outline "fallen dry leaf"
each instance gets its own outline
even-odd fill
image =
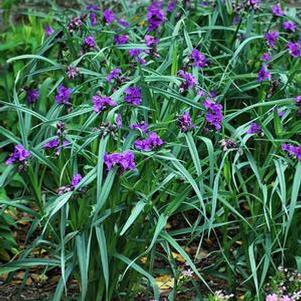
[[[155,278],[156,282],[159,287],[160,291],[164,291],[172,289],[174,286],[174,278],[171,277],[171,275],[162,275]]]
[[[186,261],[183,257],[183,256],[175,252],[172,252],[172,255],[175,260],[182,263],[185,263]]]

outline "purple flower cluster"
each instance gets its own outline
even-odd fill
[[[110,154],[106,153],[104,156],[104,162],[108,170],[110,170],[115,166],[121,167],[122,171],[133,170],[136,168],[135,161],[135,157],[132,151],[125,151],[121,153],[114,153]]]
[[[134,144],[135,148],[139,150],[147,152],[155,149],[163,145],[164,143],[164,141],[159,137],[157,133],[153,132],[150,132],[147,137],[146,139],[137,139]]]
[[[134,49],[130,49],[129,52],[128,52],[131,57],[135,59],[139,64],[144,65],[146,63],[145,59],[141,57],[142,52],[143,53],[142,49],[136,48],[132,48]]]
[[[100,9],[100,7],[96,5],[92,4],[90,4],[86,6],[86,10],[91,11],[99,11]]]
[[[38,100],[39,96],[39,90],[37,89],[28,89],[26,94],[26,98],[29,104],[33,104],[34,103]]]
[[[97,24],[97,16],[95,12],[90,12],[89,16],[90,22],[92,26],[96,26]]]
[[[7,166],[8,165],[11,165],[16,163],[20,163],[22,164],[26,163],[27,159],[30,157],[31,153],[31,152],[25,149],[23,145],[19,144],[14,147],[14,151],[6,161]]]
[[[252,122],[248,130],[247,129],[247,134],[258,134],[262,132],[262,130],[260,126],[255,122]]]
[[[297,96],[296,96],[295,100],[297,105],[300,106],[301,106],[301,95]]]
[[[142,122],[130,125],[130,129],[137,130],[141,131],[143,133],[147,133],[148,131],[149,125],[145,122],[144,121]]]
[[[49,141],[43,145],[43,148],[47,150],[50,150],[54,149],[55,151],[55,156],[59,156],[60,153],[62,148],[64,148],[69,144],[68,140],[62,140],[58,138],[53,138],[53,139]]]
[[[281,17],[284,16],[284,13],[280,5],[281,4],[277,4],[273,6],[272,7],[272,11],[273,15],[277,17]]]
[[[129,38],[128,35],[115,35],[114,38],[114,43],[117,45],[122,45],[127,43]]]
[[[207,98],[204,102],[203,104],[206,109],[208,110],[205,116],[206,121],[209,123],[210,127],[218,131],[221,129],[221,124],[223,120],[222,108],[223,108],[221,104],[214,103],[211,99]]]
[[[148,30],[151,31],[158,29],[165,20],[165,14],[163,10],[162,9],[162,2],[160,1],[153,1],[149,7],[147,9],[147,14]]]
[[[191,130],[195,127],[192,121],[192,119],[188,111],[185,111],[182,115],[178,117],[178,124],[181,131],[182,132],[187,132]]]
[[[57,138],[55,138],[51,140],[44,144],[43,147],[45,149],[53,149],[57,148],[60,144],[60,140]]]
[[[54,32],[53,28],[51,26],[47,25],[44,27],[44,32],[47,37],[51,36]]]
[[[258,80],[260,82],[267,80],[271,81],[271,73],[268,71],[267,66],[263,65],[260,69],[258,73],[257,81]]]
[[[71,184],[69,185],[63,186],[58,189],[58,194],[61,195],[68,192],[73,191],[78,185],[82,179],[82,177],[80,173],[75,173],[77,174],[74,174],[71,180]]]
[[[282,150],[286,151],[289,154],[295,157],[300,161],[301,161],[301,145],[297,146],[296,146],[289,144],[283,144],[282,146]]]
[[[107,9],[105,10],[104,10],[103,14],[104,20],[107,25],[109,25],[115,21],[116,20],[116,16],[112,10],[108,9]]]
[[[129,22],[124,19],[119,19],[118,22],[118,24],[124,27],[124,28],[128,28],[130,26]]]
[[[71,186],[74,188],[79,184],[82,179],[82,177],[80,173],[76,173],[72,178],[71,182]]]
[[[202,54],[199,50],[195,49],[193,49],[191,54],[191,58],[193,62],[193,66],[195,67],[202,68],[208,65],[208,61],[205,55]]]
[[[159,41],[159,39],[153,36],[149,35],[145,35],[145,42],[147,47],[154,48],[158,45]]]
[[[69,21],[69,22],[67,26],[68,31],[71,33],[72,33],[82,27],[83,22],[82,21],[80,17],[75,17],[73,18]]]
[[[89,16],[90,22],[92,26],[96,26],[97,24],[97,16],[95,12],[99,11],[101,9],[96,5],[91,4],[86,6],[86,10],[90,11]]]
[[[92,36],[88,36],[84,39],[84,43],[83,43],[85,48],[90,49],[94,49],[96,46],[96,42],[94,37]]]
[[[265,62],[269,62],[270,61],[272,57],[271,56],[268,52],[267,52],[263,53],[263,55],[261,56],[261,60]]]
[[[97,113],[104,111],[106,108],[110,107],[114,107],[118,104],[109,97],[105,96],[102,96],[96,95],[92,97],[93,106],[93,110]]]
[[[294,22],[290,21],[285,21],[283,24],[283,29],[286,31],[291,32],[295,32],[297,28],[297,26]]]
[[[279,32],[275,31],[270,31],[272,32],[267,32],[264,36],[265,39],[268,46],[268,47],[273,48],[275,47],[275,45],[279,38]]]
[[[183,70],[179,70],[178,73],[179,76],[184,80],[181,85],[180,87],[180,91],[181,93],[188,90],[190,88],[192,88],[196,86],[197,81],[195,77],[191,74]]]
[[[167,12],[172,13],[176,7],[177,3],[177,2],[176,0],[172,0],[168,2],[167,11]]]
[[[118,128],[121,128],[122,126],[122,115],[121,114],[117,114],[115,121]]]
[[[70,102],[69,101],[71,96],[72,90],[71,88],[68,88],[61,84],[58,88],[57,91],[57,95],[56,93],[55,99],[58,104],[70,104]]]
[[[248,0],[248,4],[251,8],[256,9],[260,8],[261,0]]]
[[[120,79],[120,76],[122,72],[120,68],[115,68],[107,75],[106,80],[110,83],[114,82],[113,81],[113,80],[117,80]]]
[[[124,101],[130,104],[137,106],[141,104],[142,100],[141,93],[141,89],[138,87],[127,87],[124,92],[125,96],[124,97]]]
[[[292,57],[296,58],[301,56],[301,42],[295,42],[289,41],[287,45],[288,49],[289,52]]]

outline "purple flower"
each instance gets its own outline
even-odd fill
[[[281,4],[277,4],[273,6],[272,7],[272,12],[274,16],[280,17],[284,15],[284,13],[280,5]]]
[[[89,49],[91,49],[95,48],[96,44],[95,40],[93,36],[89,36],[85,38],[84,41],[84,46],[88,48]]]
[[[168,2],[167,11],[167,12],[172,13],[174,10],[177,4],[177,1],[173,0],[172,0]]]
[[[255,122],[252,122],[248,130],[247,129],[247,134],[258,134],[262,132],[262,130],[260,126]]]
[[[127,35],[115,35],[114,38],[114,43],[117,45],[122,45],[127,43],[129,38]]]
[[[39,90],[37,89],[28,89],[26,92],[26,98],[29,104],[33,104],[34,103],[38,100],[39,96]]]
[[[79,184],[82,179],[82,177],[80,173],[76,173],[72,178],[71,184],[72,188],[74,188]]]
[[[137,106],[141,104],[142,100],[141,95],[141,89],[138,87],[127,87],[124,92],[125,94],[124,101],[130,104],[135,105]]]
[[[196,78],[191,74],[183,70],[179,70],[178,73],[178,75],[185,81],[181,84],[180,88],[180,92],[182,92],[186,91],[190,88],[196,87],[195,86],[197,82]]]
[[[77,67],[71,66],[71,65],[67,67],[67,71],[66,72],[69,79],[74,79],[77,75],[78,77],[79,73],[80,69]]]
[[[208,7],[210,3],[207,1],[201,1],[200,6],[207,7]]]
[[[75,173],[72,178],[71,183],[70,185],[63,186],[58,188],[58,194],[61,195],[65,193],[73,191],[80,182],[82,179],[82,177],[80,173]]]
[[[6,161],[5,163],[8,165],[11,165],[15,163],[25,163],[30,156],[31,154],[31,152],[25,149],[23,145],[19,144],[14,147],[14,151]]]
[[[267,52],[265,53],[263,53],[262,57],[261,55],[261,60],[265,62],[267,62],[271,60],[271,55]]]
[[[118,128],[121,128],[122,126],[122,118],[121,114],[117,114],[116,120],[115,121]]]
[[[301,105],[301,95],[297,96],[296,96],[295,100],[297,105]]]
[[[165,14],[163,10],[162,9],[162,3],[158,1],[153,1],[151,5],[147,7],[147,14],[148,30],[151,31],[158,29],[165,20]]]
[[[239,24],[242,19],[240,15],[239,14],[235,14],[232,21],[232,24],[235,25]]]
[[[217,131],[219,131],[221,128],[221,124],[223,120],[222,108],[223,108],[221,104],[214,103],[211,99],[207,98],[204,102],[203,104],[204,106],[207,110],[207,112],[205,116],[206,121],[209,123],[209,126]]]
[[[100,7],[96,5],[92,4],[90,4],[86,6],[86,10],[91,11],[99,11],[100,9]]]
[[[47,24],[44,28],[44,32],[47,37],[51,36],[54,32],[53,28],[48,25]]]
[[[249,6],[255,9],[259,8],[261,3],[261,0],[248,0],[248,2]]]
[[[114,153],[110,154],[106,153],[104,156],[104,162],[107,168],[107,170],[111,170],[114,166],[122,167],[122,171],[130,170],[134,170],[136,168],[135,161],[135,157],[133,152],[129,151],[125,151],[121,153]]]
[[[138,63],[142,64],[142,65],[146,63],[145,59],[142,58],[141,55],[143,51],[141,50],[143,49],[134,48],[132,49],[130,49],[129,52],[128,52],[131,57],[135,59]]]
[[[155,36],[147,35],[145,37],[145,42],[147,47],[153,48],[156,47],[159,42],[159,39],[154,37]]]
[[[200,51],[196,49],[193,49],[191,54],[191,58],[193,62],[193,66],[195,67],[202,68],[208,65],[208,61],[206,57]]]
[[[267,33],[264,35],[265,41],[266,39],[267,44],[270,48],[274,48],[277,41],[279,37],[279,32],[275,31],[272,31]]]
[[[51,140],[44,144],[43,147],[45,149],[52,149],[57,148],[60,144],[60,140],[57,138],[55,138]]]
[[[118,25],[119,24],[124,27],[127,28],[130,26],[129,22],[128,22],[124,19],[119,19],[118,21]]]
[[[81,18],[77,17],[73,17],[75,18],[72,18],[69,22],[67,26],[68,31],[71,33],[80,28],[81,28],[82,24],[83,24]]]
[[[217,91],[213,90],[211,90],[211,92],[210,90],[208,94],[210,98],[216,98],[218,95]]]
[[[142,52],[142,49],[134,48],[129,50],[129,54],[131,57],[135,57],[139,56]]]
[[[141,123],[138,123],[130,125],[130,128],[134,130],[138,130],[142,132],[142,133],[146,133],[148,132],[148,128],[149,126],[146,122],[142,121]]]
[[[282,150],[285,151],[289,154],[295,157],[300,161],[301,161],[301,145],[297,146],[296,146],[289,144],[283,144],[282,146]]]
[[[271,74],[267,69],[267,67],[263,65],[259,71],[258,74],[258,78],[256,79],[260,82],[267,80],[271,80]]]
[[[72,89],[70,88],[68,88],[61,84],[58,88],[57,91],[57,95],[56,93],[55,99],[58,104],[67,104],[71,103],[69,101],[72,91]]]
[[[114,107],[118,104],[116,102],[111,99],[112,98],[105,96],[103,97],[96,95],[92,97],[93,106],[93,110],[97,113],[101,112],[106,109],[106,108],[110,106],[110,107]]]
[[[134,145],[136,149],[147,152],[157,148],[163,145],[164,143],[164,141],[154,132],[150,132],[147,138],[142,140],[143,139],[139,139],[135,141]]]
[[[107,9],[103,12],[103,16],[106,24],[108,25],[115,21],[116,19],[116,17],[113,11],[109,9]]]
[[[180,116],[179,116],[178,120],[178,124],[181,131],[182,132],[187,132],[194,128],[195,127],[192,121],[192,119],[188,111],[186,111]]]
[[[278,109],[277,112],[278,116],[282,118],[285,114],[285,110],[282,110]]]
[[[120,68],[115,68],[107,75],[106,80],[111,83],[114,81],[112,80],[115,80],[119,79],[120,76],[122,72]]]
[[[46,150],[50,150],[54,149],[55,151],[55,155],[58,156],[59,156],[60,153],[62,148],[64,148],[70,144],[68,140],[64,140],[63,142],[59,139],[58,138],[54,138],[43,145],[43,148]]]
[[[283,24],[284,31],[285,30],[289,32],[295,32],[297,28],[296,24],[294,22],[290,21],[285,21]]]
[[[289,52],[292,57],[296,58],[301,56],[301,43],[299,42],[295,42],[289,41],[287,45],[288,49]]]
[[[89,14],[89,16],[90,22],[92,26],[96,26],[97,24],[97,17],[96,13],[92,12]]]

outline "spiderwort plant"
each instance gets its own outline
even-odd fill
[[[21,209],[39,211],[27,239],[39,237],[27,251],[21,250],[17,259],[0,268],[0,273],[42,264],[47,274],[51,268],[59,268],[61,275],[53,300],[61,300],[70,279],[76,279],[80,285],[80,300],[133,300],[142,291],[147,297],[159,300],[161,292],[156,282],[158,258],[174,277],[176,283],[169,293],[171,300],[178,300],[178,283],[183,275],[183,268],[172,258],[175,251],[185,260],[186,280],[192,282],[196,295],[217,300],[227,300],[241,292],[258,300],[292,297],[290,293],[264,289],[268,276],[276,273],[275,266],[285,263],[289,267],[295,267],[300,255],[300,234],[292,229],[300,229],[300,177],[301,169],[300,134],[300,68],[301,44],[297,33],[300,19],[291,20],[290,9],[275,1],[270,6],[259,0],[237,1],[167,1],[158,0],[129,9],[120,5],[100,8],[92,4],[52,25],[56,31],[46,30],[47,37],[35,54],[10,58],[7,63],[23,62],[12,86],[3,93],[1,84],[1,144],[7,165],[0,179],[14,204],[22,203]],[[227,282],[228,293],[211,286],[215,277]],[[50,260],[33,258],[37,253],[35,248],[46,249]],[[15,173],[21,177],[24,189],[14,190]],[[208,249],[208,261],[200,260],[201,249]],[[212,259],[217,264],[205,267]]]

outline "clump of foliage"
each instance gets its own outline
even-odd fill
[[[79,280],[81,300],[132,300],[143,288],[147,296],[159,300],[160,291],[155,279],[157,272],[156,260],[163,259],[175,279],[169,300],[176,300],[178,283],[182,273],[173,257],[173,252],[180,254],[189,270],[194,291],[198,296],[207,295],[212,291],[210,278],[226,281],[228,289],[235,297],[244,294],[260,301],[265,297],[264,286],[269,275],[275,274],[278,266],[295,267],[300,257],[300,227],[301,146],[300,141],[300,70],[301,44],[298,32],[301,23],[296,10],[271,1],[248,0],[242,1],[154,1],[148,4],[132,5],[123,0],[114,7],[90,5],[71,15],[65,11],[58,23],[45,26],[45,38],[36,52],[8,58],[7,63],[11,66],[23,61],[14,77],[13,87],[6,87],[7,97],[2,99],[1,116],[13,116],[17,122],[9,122],[0,128],[1,148],[7,153],[6,166],[0,181],[12,201],[11,206],[29,212],[34,218],[27,236],[28,248],[20,253],[17,259],[0,267],[0,274],[38,266],[44,266],[46,271],[59,268],[62,274],[52,300],[60,300],[68,288],[68,280],[74,278]],[[215,239],[214,264],[202,267],[197,260],[207,238]],[[41,247],[49,254],[49,258],[37,258],[32,251]],[[12,182],[17,173],[22,180],[20,189],[12,189]],[[197,247],[194,259],[185,251],[192,243]],[[180,219],[181,227],[171,230],[167,222]]]

